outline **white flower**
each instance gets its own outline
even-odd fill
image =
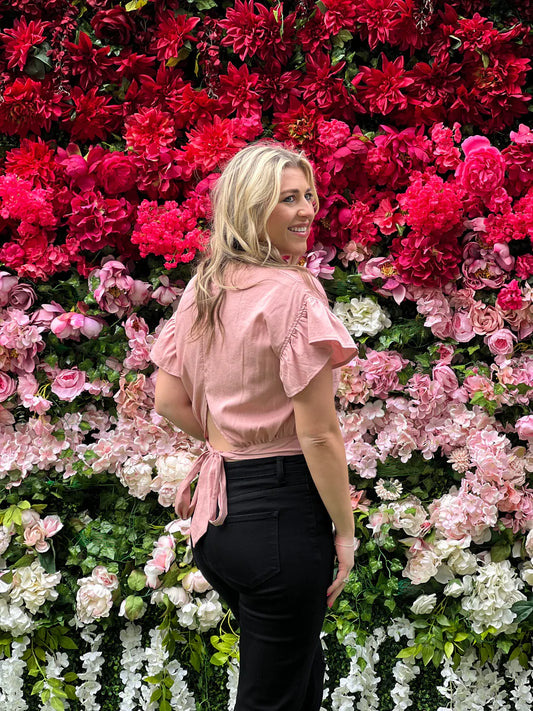
[[[197,626],[196,621],[197,604],[193,601],[186,604],[177,610],[177,615],[179,624],[184,627],[190,629],[196,629]]]
[[[408,536],[418,537],[421,536],[428,530],[429,526],[427,519],[427,512],[417,497],[411,495],[400,502],[391,504],[390,507],[394,512],[394,517],[392,523],[393,528],[398,529],[403,529]]]
[[[197,615],[200,631],[206,631],[216,626],[223,616],[223,610],[217,593],[214,590],[210,590],[206,595],[204,599],[199,602],[197,611]]]
[[[26,613],[22,608],[16,605],[9,605],[6,600],[0,598],[0,629],[9,632],[13,637],[17,637],[33,630],[35,624],[31,616]]]
[[[143,501],[151,489],[152,479],[152,465],[146,461],[130,459],[124,463],[122,467],[117,468],[117,475],[122,484],[126,487],[131,495]]]
[[[337,302],[333,309],[334,313],[343,323],[352,336],[358,337],[364,334],[375,335],[385,328],[390,326],[391,322],[387,315],[381,308],[378,303],[368,297],[364,297],[360,299],[353,297],[349,303],[341,302]]]
[[[191,571],[185,575],[181,582],[184,589],[189,592],[203,593],[211,589],[211,586],[199,570]]]
[[[10,543],[14,530],[6,527],[2,524],[0,527],[0,555],[2,555],[7,549]]]
[[[396,479],[385,480],[379,479],[375,486],[375,493],[383,500],[395,500],[399,498],[402,492],[403,487],[400,481]]]
[[[512,612],[511,607],[516,602],[527,598],[520,590],[523,585],[522,581],[518,578],[509,561],[489,563],[479,569],[477,574],[473,580],[472,592],[461,601],[461,606],[471,621],[473,630],[480,634],[491,627],[495,628],[498,633],[510,631],[516,615]]]
[[[38,561],[33,561],[30,566],[25,566],[14,570],[13,577],[13,581],[10,594],[12,602],[17,603],[23,602],[29,611],[34,615],[47,600],[55,600],[59,596],[54,586],[58,585],[61,579],[61,573],[47,574]]]
[[[533,586],[533,562],[528,561],[521,566],[521,570],[520,574],[523,581],[527,583],[528,585]]]
[[[469,594],[472,589],[472,577],[468,575],[463,578],[463,581],[455,579],[450,581],[445,587],[443,592],[447,596],[456,598],[464,594]]]
[[[478,568],[478,562],[475,556],[470,551],[460,549],[462,550],[456,550],[450,554],[447,560],[447,564],[456,574],[461,575],[472,574],[476,572]]]
[[[90,577],[77,581],[81,584],[76,597],[77,614],[79,621],[83,624],[89,624],[96,619],[109,616],[110,610],[112,606],[112,592],[108,587]]]
[[[413,613],[418,614],[428,614],[433,611],[436,604],[437,597],[435,593],[427,595],[421,595],[417,597],[410,609]]]
[[[173,586],[175,587],[163,588],[159,591],[161,595],[166,594],[171,602],[177,607],[182,607],[190,602],[190,598],[189,593],[185,591],[183,587],[179,586]]]
[[[525,549],[528,556],[533,559],[533,529],[531,530],[530,530],[527,536],[525,543]]]

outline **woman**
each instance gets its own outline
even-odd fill
[[[175,510],[185,519],[192,514],[191,535],[195,561],[205,577],[227,602],[240,625],[240,675],[235,711],[318,711],[321,705],[324,668],[319,637],[326,609],[340,594],[353,565],[354,530],[344,446],[335,411],[333,370],[352,358],[356,350],[350,335],[329,310],[321,284],[297,263],[304,253],[317,203],[312,167],[304,156],[272,143],[257,143],[244,148],[229,162],[216,184],[213,203],[214,216],[210,252],[184,292],[176,312],[163,329],[151,355],[158,367],[155,409],[188,434],[206,442],[206,450],[178,491]],[[188,487],[199,473],[192,503]],[[332,574],[336,556],[338,571]]]

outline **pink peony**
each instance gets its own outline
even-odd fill
[[[73,369],[66,369],[59,371],[52,382],[51,387],[52,392],[62,400],[70,402],[83,392],[86,388],[86,372],[73,367]]]
[[[458,166],[455,173],[459,182],[470,194],[482,197],[489,198],[504,184],[506,163],[505,159],[497,148],[491,145],[486,137],[476,135],[468,138],[462,143],[462,148],[465,155],[465,161]]]
[[[76,605],[77,617],[82,624],[90,624],[96,619],[109,616],[112,605],[112,594],[110,589],[92,578],[84,578],[77,581],[80,586],[76,598]]]
[[[104,323],[103,319],[97,317],[87,316],[83,314],[74,312],[64,312],[53,319],[50,325],[50,329],[60,340],[70,338],[79,342],[81,333],[89,338],[97,338],[102,330]]]
[[[506,355],[512,352],[514,347],[514,343],[517,339],[515,335],[510,331],[508,329],[502,328],[489,335],[484,338],[484,341],[488,346],[492,354],[497,355]]]

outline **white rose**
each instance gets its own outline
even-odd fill
[[[183,587],[179,586],[173,586],[175,587],[164,588],[160,591],[165,594],[166,594],[171,602],[177,607],[182,607],[190,602],[190,598],[189,593],[185,591]]]
[[[533,529],[531,530],[530,530],[527,536],[525,543],[525,549],[528,556],[533,559]]]
[[[533,586],[533,563],[528,561],[522,565],[520,575],[523,581],[527,583],[528,585]]]
[[[7,549],[10,543],[13,532],[12,530],[7,528],[2,524],[0,527],[0,555],[2,555]]]
[[[451,580],[445,587],[443,593],[447,596],[456,598],[462,595],[465,591],[462,582],[458,580]]]
[[[433,611],[434,607],[435,607],[437,598],[436,594],[430,594],[428,595],[420,595],[414,602],[410,609],[413,613],[422,615],[423,614],[428,614]]]
[[[96,619],[109,616],[110,610],[112,606],[112,594],[110,589],[101,583],[88,579],[84,579],[88,582],[83,582],[78,591],[76,599],[77,609],[77,616],[82,624],[89,624]]]
[[[379,304],[369,297],[364,297],[360,299],[353,297],[349,303],[343,302],[337,302],[334,307],[333,312],[343,323],[347,329],[354,337],[358,337],[366,333],[370,335],[375,335],[385,328],[389,327],[391,322],[387,315],[381,308]]]
[[[402,574],[403,576],[408,578],[416,585],[422,584],[427,582],[437,573],[440,562],[440,558],[430,550],[423,550],[415,553],[408,562]]]
[[[447,562],[448,565],[456,574],[461,575],[472,574],[476,572],[478,567],[478,562],[475,556],[471,552],[464,550],[456,550],[448,557]]]

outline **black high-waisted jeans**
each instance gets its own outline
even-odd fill
[[[319,637],[326,610],[326,591],[333,577],[334,550],[331,520],[316,490],[303,455],[295,455],[226,462],[228,516],[221,526],[209,525],[208,530],[194,548],[195,562],[205,577],[228,604],[240,625],[240,675],[235,711],[319,711],[322,699],[324,664]]]

